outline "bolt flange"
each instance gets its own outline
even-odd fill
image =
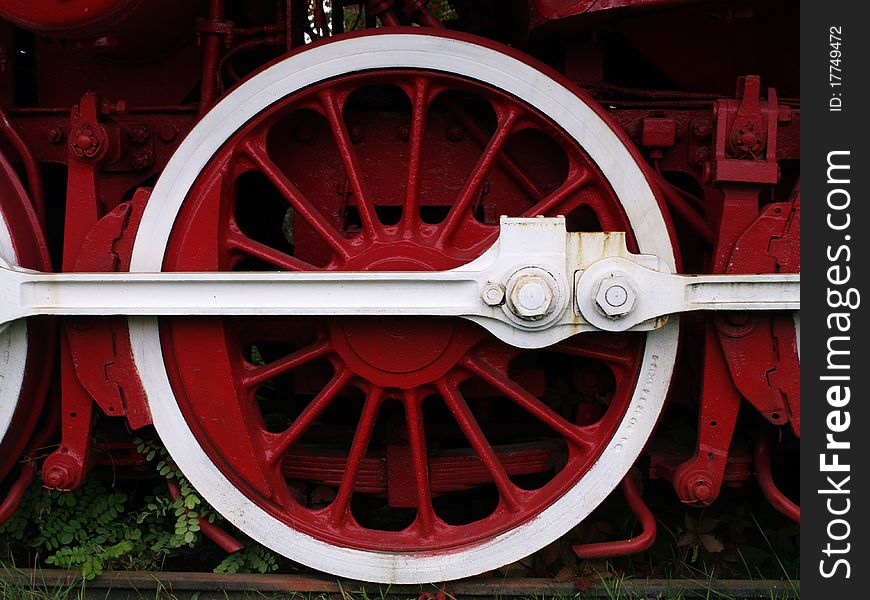
[[[624,316],[633,310],[637,301],[637,293],[628,277],[620,273],[615,273],[602,279],[595,298],[596,306],[608,317],[614,319]]]
[[[540,321],[552,313],[558,303],[559,290],[554,278],[541,268],[529,267],[518,271],[510,278],[506,287],[507,309],[513,315],[524,321]]]

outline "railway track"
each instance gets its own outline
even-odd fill
[[[371,598],[425,598],[435,600],[455,598],[539,598],[678,599],[701,598],[739,600],[760,598],[783,600],[800,598],[800,582],[775,580],[720,580],[682,579],[614,580],[602,583],[560,582],[543,578],[506,579],[502,578],[475,578],[453,582],[441,587],[434,585],[403,585],[381,586],[354,581],[299,575],[265,575],[174,572],[108,572],[82,586],[79,572],[63,570],[21,570],[0,574],[0,581],[21,590],[29,586],[49,590],[77,589],[84,592],[75,598],[111,600],[166,598],[182,600],[223,600],[297,598],[341,598],[347,600]]]

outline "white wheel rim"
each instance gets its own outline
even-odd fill
[[[28,351],[26,322],[22,320],[11,324],[0,333],[0,448],[10,427],[23,387]],[[18,259],[14,247],[10,230],[4,215],[0,214],[0,257],[10,265],[18,265]]]
[[[497,51],[465,41],[427,35],[395,34],[352,38],[318,46],[273,65],[234,90],[198,123],[173,156],[155,187],[141,221],[132,254],[131,271],[148,272],[161,271],[169,237],[186,194],[211,157],[247,121],[278,100],[308,86],[350,72],[373,69],[416,68],[453,73],[500,88],[548,115],[582,146],[603,173],[621,201],[642,253],[659,255],[674,270],[675,264],[669,233],[652,190],[634,158],[604,120],[580,98],[559,83],[525,63]],[[245,497],[212,463],[186,423],[175,399],[164,362],[157,318],[132,318],[129,323],[132,349],[158,433],[175,461],[196,489],[224,517],[260,543],[289,558],[319,570],[354,579],[385,583],[419,583],[444,581],[470,576],[519,560],[564,535],[600,504],[620,482],[641,452],[661,412],[673,370],[678,342],[678,319],[647,336],[640,374],[625,416],[598,460],[572,489],[532,519],[507,532],[467,547],[437,552],[394,553],[337,547],[290,528]]]

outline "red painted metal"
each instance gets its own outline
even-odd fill
[[[250,497],[293,526],[345,546],[437,549],[486,537],[535,516],[585,471],[616,424],[634,378],[639,340],[632,336],[586,336],[537,353],[495,344],[473,325],[435,319],[174,320],[163,323],[164,349],[186,415],[216,463]],[[244,127],[216,156],[188,199],[170,243],[166,269],[445,269],[473,259],[491,242],[499,214],[565,214],[573,230],[626,229],[618,200],[585,157],[548,119],[496,90],[484,89],[447,75],[394,71],[348,76],[286,99]],[[49,247],[62,270],[110,271],[127,269],[133,237],[150,188],[186,133],[227,89],[287,51],[304,51],[307,40],[330,43],[324,3],[290,0],[247,3],[107,0],[0,3],[0,204],[29,267],[50,270]],[[496,3],[454,0],[458,28],[512,42],[516,58],[533,46],[556,67],[539,67],[558,79],[557,68],[601,100],[609,120],[661,192],[688,272],[799,272],[800,203],[795,170],[800,155],[798,81],[791,59],[797,46],[784,25],[797,16],[790,2],[695,2],[691,0],[542,0]],[[724,485],[740,485],[751,476],[751,454],[734,441],[741,403],[800,436],[799,373],[794,326],[790,318],[731,314],[689,323],[683,359],[697,368],[682,370],[673,401],[699,415],[695,448],[650,447],[652,476],[670,479],[684,503],[710,504]],[[63,441],[42,467],[44,484],[64,490],[79,484],[89,468],[93,439],[106,417],[124,418],[132,430],[151,422],[132,359],[123,319],[66,320],[58,347]],[[0,479],[6,476],[32,439],[54,361],[51,323],[34,321],[31,351],[45,369],[29,364],[25,392],[30,410],[18,412],[0,454]],[[422,0],[370,0],[357,25],[444,27]],[[764,439],[754,450],[759,485],[773,504],[792,517],[797,513],[772,482]],[[468,522],[455,522],[455,504],[472,505],[462,493],[489,499]],[[554,381],[582,399],[573,406],[553,395]],[[297,398],[308,409],[275,408],[281,398]],[[638,550],[636,543],[607,546],[608,555]],[[19,160],[29,195],[8,160]],[[637,77],[636,58],[642,59],[650,78]],[[678,35],[685,47],[659,43]]]
[[[37,425],[46,397],[54,354],[53,340],[55,327],[52,321],[42,319],[32,321],[29,325],[28,355],[23,383],[18,404],[0,448],[0,479],[4,478],[19,459]],[[17,175],[3,153],[0,151],[0,214],[10,230],[12,241],[21,264],[26,267],[41,270],[51,270],[47,246],[41,231],[33,205]]]
[[[622,493],[628,507],[639,523],[642,529],[641,533],[626,540],[591,543],[575,545],[572,548],[579,558],[590,559],[611,558],[641,552],[650,548],[655,541],[657,526],[655,517],[642,498],[638,484],[630,473],[622,480],[621,487]]]
[[[2,502],[0,502],[0,525],[6,522],[15,512],[19,507],[24,494],[30,486],[35,477],[36,469],[32,461],[25,461],[22,465],[18,477],[11,486]]]
[[[92,52],[107,53],[128,57],[154,56],[170,48],[188,31],[193,17],[200,3],[196,0],[186,0],[182,2],[171,0],[149,0],[145,2],[138,0],[42,0],[35,2],[24,0],[0,0],[0,16],[21,28],[69,41],[69,47]]]
[[[24,494],[30,486],[35,478],[37,470],[37,460],[34,456],[56,437],[60,422],[57,397],[51,399],[42,416],[44,422],[40,426],[36,433],[30,438],[26,452],[20,459],[20,471],[18,477],[9,488],[4,499],[0,504],[0,525],[7,521],[19,507]]]
[[[76,326],[66,332],[77,379],[106,416],[125,417],[131,429],[137,430],[152,423],[144,392],[134,364],[125,318],[103,319],[76,319]],[[86,236],[76,263],[76,270],[91,272],[129,271],[129,259],[136,230],[150,194],[146,189],[138,189],[132,201],[121,204],[99,221]]]
[[[280,519],[313,536],[350,547],[403,549],[446,548],[482,539],[527,520],[545,508],[589,468],[621,418],[635,378],[640,338],[583,336],[552,348],[566,368],[585,359],[604,365],[615,383],[601,417],[580,426],[511,378],[511,364],[530,360],[527,353],[491,340],[475,326],[447,319],[337,319],[171,320],[164,329],[164,355],[184,414],[215,462],[252,499]],[[598,172],[581,151],[541,115],[493,89],[444,74],[392,71],[347,76],[287,98],[248,123],[214,158],[189,194],[169,243],[166,270],[212,270],[250,267],[252,259],[278,269],[410,270],[451,268],[477,257],[493,241],[498,214],[589,214],[587,226],[628,229],[624,215]],[[498,430],[520,425],[554,449],[554,459],[529,462],[500,441]],[[278,237],[252,227],[244,211],[255,209],[247,191],[254,173],[261,195],[273,193],[278,211],[264,203],[256,211],[270,211],[277,233],[292,207],[292,230]],[[462,501],[456,493],[470,488],[477,494],[492,494],[492,504],[467,523],[456,523],[446,502]],[[564,167],[536,172],[533,190],[517,165],[502,170],[508,148],[515,160],[547,154]],[[395,523],[377,525],[356,512],[357,502],[381,502]],[[273,426],[276,388],[302,406],[300,413],[282,410],[291,426]],[[387,86],[379,112],[373,112],[358,93],[373,86]],[[456,162],[436,172],[427,169],[423,156],[454,155]],[[488,419],[479,412],[500,396],[512,404]],[[278,345],[262,366],[251,355]],[[342,449],[331,453],[310,445],[313,439]],[[517,477],[524,472],[541,480],[530,488]],[[396,161],[390,170],[381,162],[387,155]],[[499,125],[488,131],[487,112]],[[332,405],[344,405],[341,413],[330,412]]]
[[[45,201],[41,176],[38,164],[30,148],[10,121],[6,112],[0,104],[0,128],[13,146],[24,164],[30,196],[38,220],[42,229],[46,228]]]
[[[230,553],[237,552],[244,549],[245,545],[227,532],[201,516],[197,516],[197,521],[203,534],[210,539],[222,549],[226,552]],[[167,479],[166,483],[170,496],[175,501],[180,497],[181,491],[178,485],[173,481]],[[186,514],[193,512],[186,509]]]
[[[758,483],[764,495],[774,508],[796,522],[800,523],[800,507],[782,493],[773,480],[771,465],[771,449],[770,438],[767,432],[760,432],[755,441],[754,456]]]

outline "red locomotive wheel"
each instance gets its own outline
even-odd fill
[[[18,321],[0,331],[0,481],[20,458],[37,422],[44,400],[48,374],[51,367],[52,344],[50,330],[45,320],[31,319],[30,322]],[[41,270],[51,270],[46,246],[29,199],[18,177],[4,156],[0,152],[0,257],[5,263]]]
[[[207,500],[247,533],[293,559],[336,574],[376,581],[419,582],[465,577],[523,557],[567,531],[605,498],[632,464],[653,427],[668,387],[676,344],[675,324],[648,335],[583,334],[544,350],[529,351],[507,345],[474,324],[457,318],[207,318],[133,319],[130,337],[159,433],[177,462]],[[467,263],[484,252],[498,236],[498,215],[566,215],[570,230],[626,230],[635,249],[674,261],[668,227],[638,163],[603,117],[561,79],[504,53],[460,38],[406,33],[355,37],[310,48],[267,69],[229,95],[193,131],[165,171],[146,210],[134,251],[132,270],[201,271],[254,270],[445,270]]]

